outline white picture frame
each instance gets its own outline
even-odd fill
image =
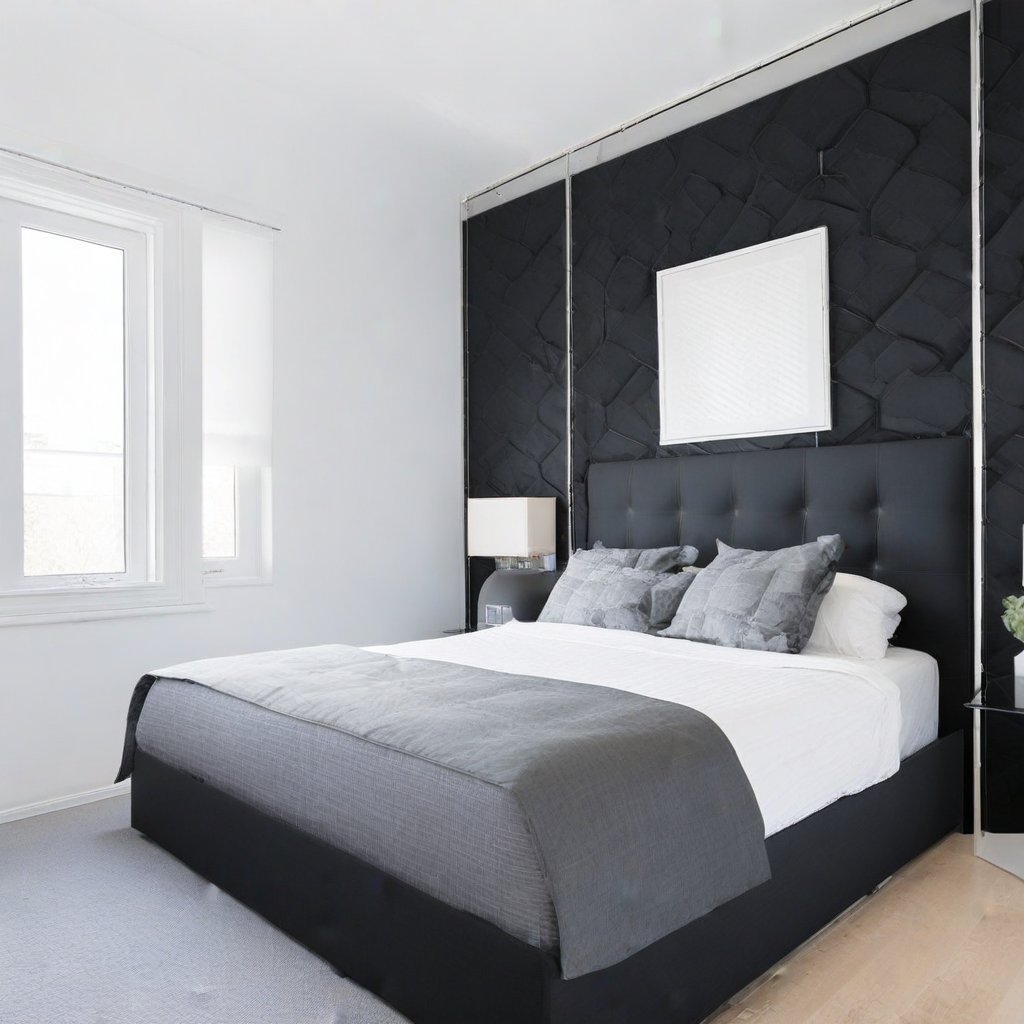
[[[832,428],[829,304],[828,233],[825,226],[657,272],[659,364],[660,438],[662,445],[823,431]]]

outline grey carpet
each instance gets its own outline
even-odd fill
[[[406,1020],[348,980],[338,977],[326,964],[130,828],[128,797],[118,797],[76,808],[0,825],[0,1020],[5,1024],[356,1024],[401,1024]]]

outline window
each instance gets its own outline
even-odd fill
[[[198,250],[198,230],[175,205],[42,166],[3,156],[0,167],[0,621],[87,615],[193,603],[199,593],[199,473],[186,468],[199,462],[199,384],[189,391],[187,367],[190,357],[182,326],[198,320],[198,296],[190,301],[183,286],[180,260],[190,237]]]
[[[267,583],[270,573],[270,506],[273,292],[273,238],[270,231],[207,214],[202,225],[203,409],[203,550],[205,579],[210,584]]]
[[[270,577],[270,498],[273,298],[273,231],[30,161],[0,155],[0,624],[200,606],[203,584],[267,583]]]
[[[125,316],[128,271],[144,270],[145,251],[130,232],[101,232],[87,222],[65,217],[40,218],[25,210],[22,220],[46,226],[21,227],[23,494],[22,547],[24,577],[32,581],[66,577],[113,579],[137,574],[135,553],[127,550],[136,497],[127,491],[125,376],[129,348],[145,358],[146,322],[128,323]],[[132,467],[131,479],[145,475],[145,464]],[[144,421],[131,427],[145,430]]]

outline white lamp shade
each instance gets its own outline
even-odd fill
[[[536,498],[515,497],[503,498],[468,499],[467,546],[469,556],[500,557],[526,557],[550,554],[555,551],[555,498]]]

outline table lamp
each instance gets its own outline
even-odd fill
[[[555,569],[555,498],[509,497],[469,499],[467,510],[467,551],[470,556],[494,557],[497,570],[483,583],[478,602],[478,626],[483,627],[502,624],[515,618],[529,622],[537,617],[555,580],[549,570]]]

